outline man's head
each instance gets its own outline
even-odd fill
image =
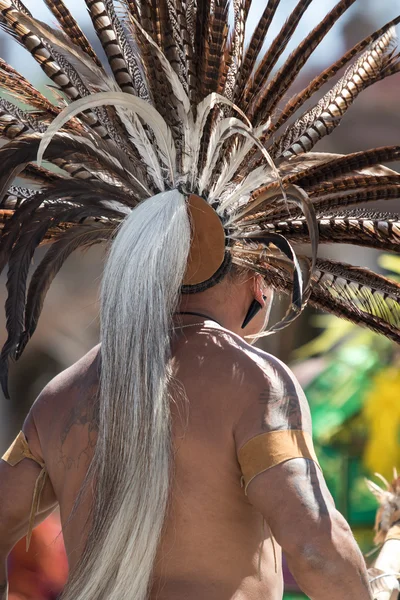
[[[239,268],[233,265],[231,269],[221,282],[206,291],[193,294],[182,294],[179,310],[184,311],[195,311],[202,312],[213,318],[224,326],[242,337],[256,335],[264,329],[269,316],[272,299],[272,291],[266,285],[262,277],[251,271]],[[255,300],[263,307],[244,329],[242,325],[251,304]]]

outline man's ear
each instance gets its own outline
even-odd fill
[[[254,277],[254,286],[253,291],[255,300],[263,307],[264,306],[266,301],[265,290],[265,283],[261,275],[257,274]]]

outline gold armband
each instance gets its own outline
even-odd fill
[[[21,431],[16,438],[10,447],[1,458],[11,466],[15,466],[24,459],[28,458],[34,461],[41,467],[41,471],[37,477],[34,489],[31,507],[27,534],[26,539],[26,550],[28,550],[34,526],[35,517],[39,509],[41,493],[42,493],[47,474],[45,464],[33,455],[30,450],[27,440],[23,432]]]
[[[271,468],[289,460],[296,458],[305,458],[313,460],[319,468],[318,461],[314,449],[312,439],[310,434],[302,430],[277,430],[258,435],[249,440],[238,452],[238,459],[242,470],[245,492],[246,493],[249,484],[257,475]]]

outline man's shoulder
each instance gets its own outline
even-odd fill
[[[100,346],[96,346],[75,363],[52,379],[44,388],[32,406],[23,424],[23,430],[28,440],[31,451],[37,456],[44,459],[44,449],[47,445],[47,441],[55,434],[59,434],[63,423],[68,421],[69,415],[79,412],[88,413],[90,398],[93,394],[93,389],[97,386],[98,376],[97,378]]]
[[[100,345],[97,345],[81,358],[72,365],[53,378],[43,389],[34,403],[31,409],[31,413],[35,420],[39,419],[48,413],[59,410],[61,405],[69,404],[82,395],[82,392],[93,390],[98,384],[98,378],[100,354]]]
[[[229,385],[234,389],[240,409],[235,426],[237,437],[243,443],[255,435],[272,431],[293,429],[311,431],[311,421],[308,403],[302,388],[288,366],[276,357],[250,345],[233,334],[226,346],[220,349],[224,351],[224,365],[231,363],[233,376]]]
[[[233,370],[240,373],[243,380],[248,380],[264,389],[267,382],[271,381],[272,378],[277,377],[291,376],[290,370],[284,363],[274,356],[250,344],[238,335],[228,330],[222,329],[218,329],[216,335],[211,333],[210,338],[211,343],[208,347],[212,356],[214,368]]]

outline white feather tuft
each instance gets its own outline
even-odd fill
[[[211,179],[212,172],[215,166],[218,156],[218,151],[221,146],[231,135],[238,134],[245,136],[252,140],[253,144],[257,146],[263,155],[271,169],[273,175],[280,186],[283,197],[286,198],[286,194],[282,184],[281,177],[270,155],[256,136],[252,128],[248,127],[238,119],[232,117],[224,119],[218,123],[211,137],[208,148],[207,161],[200,180],[200,189],[204,189],[206,182]],[[214,141],[212,138],[214,134]]]
[[[229,183],[247,155],[254,145],[254,142],[250,139],[246,139],[241,145],[234,148],[229,158],[226,162],[216,183],[212,190],[211,190],[209,198],[213,200],[220,197],[223,192],[225,187]],[[270,125],[271,120],[269,119],[266,123],[254,129],[253,134],[259,138]]]
[[[194,147],[192,163],[189,180],[189,185],[192,189],[195,183],[200,153],[202,135],[210,111],[218,104],[223,104],[228,106],[237,112],[247,123],[250,129],[251,128],[251,124],[244,112],[239,107],[223,96],[214,92],[204,98],[197,106],[197,116],[193,133]]]
[[[229,207],[234,211],[234,205],[240,201],[247,200],[253,191],[266,183],[266,179],[270,176],[270,168],[262,165],[247,175],[236,187],[233,193],[227,192],[220,196],[221,203],[218,207],[217,211],[220,215]]]
[[[237,128],[245,127],[243,123],[238,119],[234,117],[227,117],[218,122],[211,133],[207,151],[206,163],[199,179],[199,193],[201,194],[206,187],[208,182],[211,181],[212,173],[214,169],[223,143],[232,135],[237,132]]]
[[[171,131],[166,122],[156,109],[147,102],[130,94],[121,92],[101,92],[75,101],[61,112],[51,124],[43,136],[39,147],[37,159],[38,165],[42,162],[44,153],[52,138],[71,118],[88,109],[106,105],[111,105],[129,109],[136,113],[142,118],[144,122],[150,126],[154,133],[158,146],[159,154],[161,159],[168,167],[172,186],[175,185],[176,171],[176,151]]]
[[[130,141],[134,144],[147,167],[148,173],[152,178],[159,191],[165,191],[165,186],[164,179],[158,157],[154,148],[150,141],[142,124],[136,114],[120,107],[116,107],[116,111],[124,125],[130,138]]]
[[[385,491],[374,482],[365,478],[365,481],[367,486],[369,490],[373,495],[379,499],[383,496],[384,492]]]
[[[385,486],[387,490],[389,490],[391,486],[385,477],[379,473],[375,472],[374,475],[376,477],[382,481]]]
[[[191,163],[193,152],[193,138],[194,119],[189,98],[185,91],[183,86],[177,74],[164,54],[159,47],[133,16],[130,16],[132,22],[140,31],[147,41],[155,50],[160,61],[161,66],[171,86],[175,96],[178,101],[178,112],[182,123],[184,140],[183,159],[183,175],[187,172]]]

